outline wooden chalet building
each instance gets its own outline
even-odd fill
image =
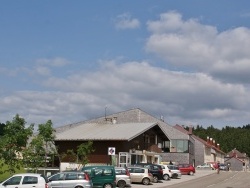
[[[179,163],[194,163],[194,140],[187,135],[169,125],[162,120],[154,117],[137,108],[98,118],[77,123],[71,124],[56,128],[56,135],[55,144],[58,149],[59,155],[72,149],[76,152],[77,146],[88,141],[92,141],[93,143],[94,152],[89,155],[89,163],[94,164],[110,164],[118,166],[128,165],[132,165],[139,162],[144,162],[159,163],[162,161],[171,161]]]

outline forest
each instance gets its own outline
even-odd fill
[[[201,138],[206,141],[208,137],[213,138],[216,142],[220,144],[220,148],[223,152],[227,153],[231,151],[235,148],[240,152],[242,153],[246,153],[248,157],[249,155],[250,157],[250,124],[240,127],[236,127],[226,126],[221,129],[218,129],[213,126],[212,125],[206,128],[201,127],[203,126],[197,125],[198,126],[192,128],[193,134]],[[189,130],[189,127],[182,126],[187,130]]]

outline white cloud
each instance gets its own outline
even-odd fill
[[[184,119],[188,122],[207,122],[203,120],[209,117],[215,119],[223,120],[227,121],[230,114],[230,119],[235,121],[239,119],[246,120],[246,112],[249,112],[250,100],[248,96],[249,90],[241,85],[235,84],[226,84],[215,80],[211,77],[202,73],[192,73],[176,72],[150,66],[147,62],[124,62],[123,64],[114,62],[107,62],[97,71],[86,74],[85,72],[72,75],[66,78],[49,77],[44,83],[48,88],[52,88],[57,92],[38,92],[28,91],[18,92],[2,98],[0,102],[0,114],[8,116],[8,114],[11,109],[22,116],[31,118],[35,123],[40,122],[45,122],[50,118],[57,126],[82,120],[86,118],[102,116],[106,105],[113,106],[107,110],[112,113],[122,110],[138,107],[154,115],[159,117],[163,115],[166,121],[176,121],[173,123],[179,123]],[[231,115],[237,111],[237,117]],[[242,111],[242,115],[238,114]]]
[[[134,18],[133,19],[129,13],[125,13],[123,14],[122,14],[118,16],[117,15],[115,26],[118,29],[135,29],[140,27],[140,23],[138,19]]]
[[[148,39],[146,45],[146,50],[155,54],[163,59],[168,63],[181,68],[186,67],[190,68],[194,71],[201,71],[223,80],[223,81],[248,82],[250,73],[250,53],[248,52],[250,47],[250,29],[242,27],[229,30],[219,33],[215,27],[201,24],[196,19],[183,20],[181,15],[177,12],[169,12],[161,15],[159,20],[148,22],[148,29],[153,33]],[[219,76],[224,75],[225,77]]]

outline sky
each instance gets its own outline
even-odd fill
[[[171,125],[178,124],[188,126],[200,125],[204,127],[212,126],[219,129],[226,126],[232,126],[236,127],[250,124],[250,0],[213,0],[209,1],[201,0],[169,0],[165,1],[155,0],[128,0],[124,1],[112,0],[103,1],[91,0],[45,0],[41,1],[27,0],[23,1],[5,0],[0,0],[0,122],[5,123],[12,120],[17,113],[24,118],[28,125],[33,123],[37,126],[51,120],[55,127],[100,117],[114,113],[138,108],[158,118],[163,118],[165,122]]]

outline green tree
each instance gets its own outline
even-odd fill
[[[0,136],[3,136],[4,134],[4,130],[5,124],[1,123],[0,124]]]
[[[20,169],[22,165],[21,161],[23,149],[24,149],[30,136],[32,135],[34,127],[34,124],[32,124],[26,128],[25,125],[26,123],[24,119],[22,118],[17,114],[13,119],[12,121],[8,121],[6,122],[6,126],[4,128],[4,134],[1,138],[0,149],[0,166],[2,167],[7,164],[7,169],[3,171],[1,170],[0,169],[0,173],[5,173],[3,172],[7,171],[10,173],[15,173],[17,169]]]
[[[31,141],[23,152],[23,161],[24,167],[25,167],[34,172],[37,172],[38,168],[44,166],[44,158],[45,154],[44,143],[42,137],[38,136],[34,136]]]
[[[54,146],[55,146],[54,142],[55,138],[55,130],[53,129],[53,125],[51,120],[49,120],[44,124],[40,124],[38,128],[38,136],[40,136],[44,142],[45,144],[45,151],[44,160],[45,158],[44,165],[45,169],[47,166],[47,161],[50,160],[51,160],[51,155],[53,155],[55,154],[55,150]],[[49,156],[50,154],[50,157]]]
[[[93,148],[93,142],[91,141],[87,141],[89,142],[83,143],[77,146],[77,150],[75,152],[73,149],[67,150],[67,152],[62,154],[62,158],[65,159],[66,159],[66,161],[74,162],[83,166],[84,166],[89,162],[88,157],[89,154],[95,151]]]
[[[30,142],[27,146],[24,152],[23,151],[24,158],[23,162],[26,167],[31,169],[36,172],[39,167],[43,167],[46,169],[48,161],[49,162],[51,162],[52,158],[52,157],[56,152],[54,144],[55,135],[54,134],[55,130],[53,129],[53,125],[51,120],[49,120],[44,124],[39,124],[38,129],[38,133],[34,135],[33,136]]]
[[[77,147],[77,151],[78,161],[82,166],[84,166],[89,162],[88,155],[96,150],[93,149],[93,142],[91,141],[86,142],[88,143],[83,143]]]

